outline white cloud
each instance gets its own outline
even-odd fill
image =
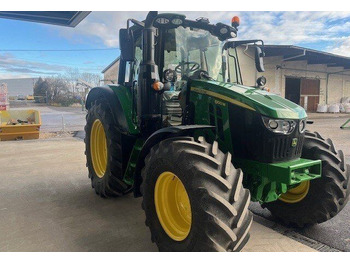
[[[349,32],[340,24],[331,25],[331,22],[348,17],[350,17],[350,12],[347,13],[343,12],[276,12],[272,13],[256,12],[246,12],[244,18],[248,23],[242,26],[240,38],[259,38],[270,44],[294,44],[311,43],[323,41],[333,41],[339,39],[339,32]]]
[[[96,12],[93,12],[74,29],[61,27],[53,28],[51,30],[58,30],[61,35],[71,40],[81,42],[78,37],[81,36],[88,37],[89,41],[101,42],[108,47],[119,47],[119,29],[126,27],[127,20],[131,17],[140,21],[144,20],[148,12],[132,12],[134,11],[126,12]],[[190,19],[196,19],[200,17],[206,17],[210,18],[211,22],[217,22],[221,21],[229,24],[232,16],[239,14],[239,12],[207,12],[209,11],[201,12],[179,12],[174,12],[184,14]]]
[[[218,22],[229,23],[231,18],[235,15],[240,15],[241,21],[238,37],[242,39],[256,38],[261,39],[270,44],[293,44],[312,43],[322,41],[335,41],[341,39],[338,34],[349,34],[350,30],[350,21],[343,24],[334,23],[334,21],[350,17],[350,12],[238,12],[232,11],[210,12],[189,11],[185,12],[177,12],[185,14],[190,19],[195,19],[199,17],[208,17],[212,23]],[[78,41],[80,35],[87,37],[92,41],[101,42],[108,47],[118,47],[118,32],[119,28],[125,27],[128,18],[134,18],[142,21],[146,16],[148,12],[93,12],[83,21],[75,29],[65,28],[54,29],[59,30],[62,35],[74,41]]]
[[[147,14],[147,12],[100,12],[96,11],[98,12],[93,12],[74,29],[61,27],[53,28],[53,30],[58,30],[61,35],[73,41],[81,41],[78,36],[88,37],[89,41],[102,42],[105,46],[110,47],[119,47],[119,40],[118,42],[119,35],[119,28],[125,28],[127,19],[134,18],[139,20],[143,20]]]
[[[61,72],[67,70],[68,67],[59,65],[54,65],[46,63],[20,59],[16,57],[9,53],[0,54],[0,69],[3,73],[1,75],[4,79],[3,75],[7,73],[16,73],[25,75],[36,74],[36,75],[43,74],[51,75],[61,71]]]
[[[333,45],[328,47],[327,49],[331,52],[340,55],[350,57],[350,36],[346,37],[345,37],[338,41]]]

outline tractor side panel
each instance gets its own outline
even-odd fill
[[[193,80],[191,83],[191,91],[199,92],[204,94],[207,93],[211,96],[219,98],[223,101],[227,101],[232,104],[245,108],[252,111],[255,111],[262,115],[273,118],[290,119],[302,119],[307,117],[305,110],[300,106],[292,102],[277,95],[252,87],[213,81],[203,80]]]
[[[128,127],[129,134],[132,135],[137,135],[139,134],[139,130],[136,123],[136,112],[134,104],[132,92],[130,87],[126,87],[121,85],[109,85],[109,86],[113,91],[119,101],[121,106],[122,112],[118,112],[117,114],[121,113],[125,115],[126,122]]]
[[[216,140],[219,144],[220,149],[224,152],[232,151],[231,130],[230,132],[229,115],[228,104],[227,102],[212,96],[204,94],[191,91],[190,94],[190,101],[193,105],[194,115],[194,125],[206,125],[215,126],[215,132],[211,131],[206,139],[210,141]]]

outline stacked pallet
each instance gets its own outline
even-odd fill
[[[5,83],[1,83],[0,86],[0,111],[9,110],[9,105],[8,92],[7,85]]]

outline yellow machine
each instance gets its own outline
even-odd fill
[[[32,95],[27,95],[26,100],[34,100],[34,96]]]
[[[8,110],[6,111],[0,111],[0,141],[15,140],[39,139],[39,137],[41,122],[40,112],[36,110]]]

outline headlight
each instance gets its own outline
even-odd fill
[[[293,120],[273,119],[266,117],[263,116],[262,118],[265,126],[266,126],[266,128],[275,133],[288,134],[292,133],[294,131],[296,124],[297,123]]]
[[[301,121],[300,119],[299,126],[299,132],[302,133],[305,131],[306,127],[306,119],[302,119]]]

